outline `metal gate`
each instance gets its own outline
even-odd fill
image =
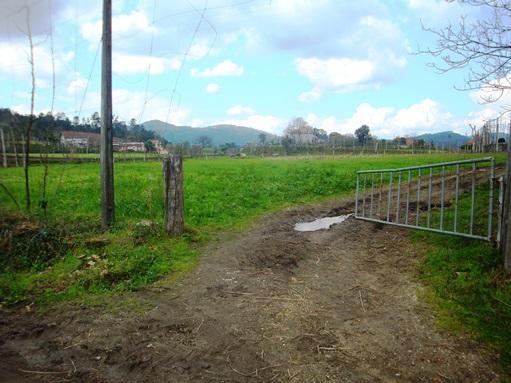
[[[499,193],[495,193],[496,178],[495,158],[490,157],[392,169],[366,170],[357,172],[355,215],[357,219],[440,233],[450,234],[469,238],[499,242],[500,238],[502,187],[502,177],[499,183]],[[493,208],[498,203],[498,209]]]

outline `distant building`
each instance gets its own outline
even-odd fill
[[[120,146],[119,151],[124,152],[144,152],[146,151],[145,144],[142,142],[125,142],[120,144]]]
[[[61,144],[65,146],[70,146],[80,148],[100,147],[100,143],[101,135],[98,133],[83,132],[73,131],[63,131],[61,135]],[[113,137],[113,150],[119,150],[122,144],[119,138]]]
[[[419,147],[423,147],[424,145],[424,140],[420,139],[417,139],[413,137],[401,137],[397,136],[399,137],[394,138],[394,142],[395,142],[402,148]]]
[[[163,146],[161,142],[161,141],[154,139],[149,141],[153,144],[155,151],[159,154],[167,154],[168,152]]]
[[[100,146],[100,134],[96,133],[83,132],[71,131],[63,131],[61,135],[61,143],[66,146],[71,146],[75,147],[84,148],[91,146]]]
[[[416,146],[417,142],[418,141],[414,138],[406,137],[405,140],[405,145],[409,147],[414,146]]]

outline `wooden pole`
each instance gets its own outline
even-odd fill
[[[511,273],[511,226],[510,222],[511,210],[511,146],[508,139],[507,148],[507,160],[506,173],[504,185],[505,189],[505,193],[503,213],[502,222],[502,238],[504,258],[504,269],[509,273]],[[511,133],[511,120],[510,122],[509,129],[509,133]]]
[[[101,179],[101,195],[102,227],[105,228],[109,226],[114,222],[115,218],[114,186],[113,151],[112,114],[112,45],[111,30],[112,0],[103,0],[103,21],[102,44],[102,66],[101,99],[101,140],[100,157]]]
[[[17,148],[16,144],[17,144],[15,135],[13,133],[11,129],[11,135],[10,133],[12,145],[14,156],[15,162],[15,166],[17,167],[19,166],[18,159]]]
[[[6,168],[7,166],[7,159],[5,143],[4,134],[3,128],[0,127],[0,138],[2,150],[3,162],[3,167]]]
[[[163,160],[164,192],[165,220],[165,227],[168,234],[179,236],[184,233],[184,206],[183,183],[182,158],[180,155],[174,155]]]

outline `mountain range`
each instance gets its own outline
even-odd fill
[[[468,141],[471,137],[459,134],[452,131],[443,131],[445,132],[433,133],[428,133],[420,135],[415,137],[417,139],[423,139],[427,145],[432,143],[435,146],[443,146],[446,148],[450,147],[454,148],[462,145]]]
[[[182,143],[187,141],[192,144],[197,143],[198,137],[207,136],[212,140],[212,144],[217,146],[229,143],[233,143],[239,146],[253,142],[259,142],[261,134],[264,134],[266,142],[268,142],[277,137],[276,136],[266,132],[252,128],[240,126],[225,124],[202,127],[178,126],[158,120],[152,120],[143,123],[144,128],[154,131],[167,140],[172,143]]]
[[[192,144],[196,143],[200,136],[208,136],[211,140],[213,145],[222,145],[228,143],[233,143],[240,146],[250,143],[260,142],[261,134],[265,134],[266,143],[278,137],[277,136],[260,130],[248,127],[225,124],[215,125],[204,127],[178,126],[158,120],[151,120],[143,123],[144,127],[157,133],[172,143],[179,143],[188,142]],[[427,145],[431,143],[436,146],[453,147],[458,147],[470,140],[470,137],[451,131],[443,131],[445,132],[420,134],[414,138],[419,139],[423,139]]]

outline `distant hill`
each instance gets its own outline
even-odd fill
[[[253,142],[258,142],[260,134],[266,134],[266,141],[271,141],[275,136],[266,132],[252,128],[227,124],[196,128],[188,126],[178,126],[157,120],[152,120],[143,123],[144,128],[155,132],[162,136],[170,142],[175,143],[182,143],[187,141],[193,145],[200,136],[207,136],[211,138],[213,145],[220,145],[232,142],[239,146]]]
[[[453,147],[458,147],[470,140],[470,137],[456,133],[452,131],[444,131],[446,132],[432,133],[428,133],[417,136],[416,139],[423,139],[426,144],[432,143],[436,146]]]

